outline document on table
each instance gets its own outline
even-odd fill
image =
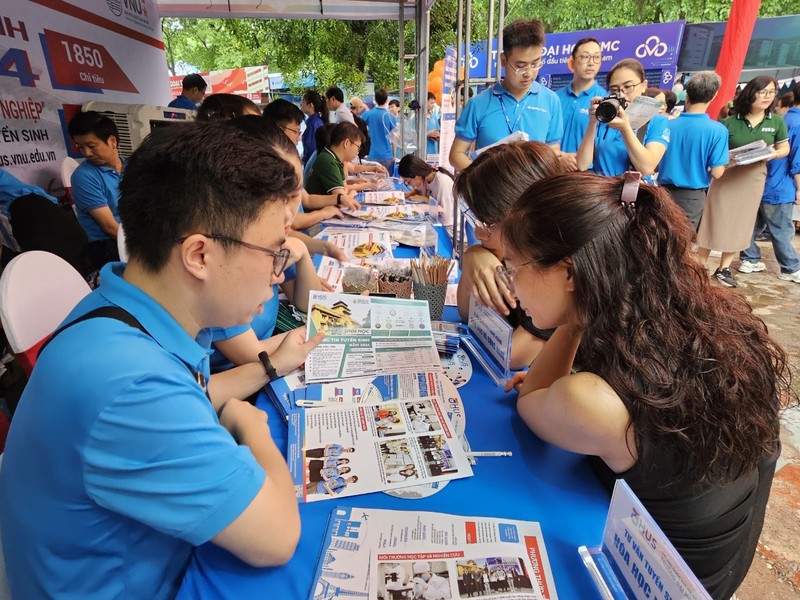
[[[331,513],[321,554],[309,600],[346,596],[373,598],[464,598],[470,596],[502,597],[514,600],[557,600],[557,593],[541,528],[538,523],[486,517],[473,517],[431,512],[403,511],[337,506]]]
[[[447,415],[447,407],[440,397],[419,397],[354,406],[324,407],[293,412],[289,416],[289,439],[287,460],[297,496],[302,501],[309,502],[401,488],[471,476],[472,472],[464,447]]]
[[[335,231],[324,230],[315,237],[324,241],[328,241],[343,250],[348,258],[358,263],[363,263],[369,260],[376,260],[393,257],[390,233],[386,231],[356,230]]]
[[[405,197],[403,192],[399,191],[368,191],[356,197],[361,203],[366,204],[389,205],[405,204]]]
[[[441,372],[441,365],[432,332],[427,301],[340,294],[329,292],[312,291],[309,295],[309,315],[307,327],[308,339],[320,331],[326,332],[326,339],[309,354],[306,363],[306,378],[308,382],[319,382],[390,373],[399,374],[425,370]]]

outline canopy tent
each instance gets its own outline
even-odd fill
[[[393,20],[397,20],[402,9],[404,20],[414,20],[417,6],[427,11],[434,2],[393,0],[268,0],[264,1],[244,0],[158,0],[157,4],[160,17],[223,18],[269,18],[294,19]]]
[[[417,98],[427,97],[427,78],[429,49],[430,9],[436,0],[260,0],[256,2],[249,0],[157,0],[158,13],[160,17],[216,18],[311,19],[370,20],[398,20],[399,54],[399,85],[401,105],[405,106],[405,60],[415,60],[416,88]],[[415,21],[416,29],[414,51],[408,54],[405,47],[404,24],[410,20]],[[424,128],[417,128],[417,148],[424,148],[426,139]],[[403,135],[401,127],[401,143],[404,143]]]

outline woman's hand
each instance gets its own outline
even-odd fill
[[[508,381],[504,389],[505,392],[510,392],[512,389],[518,392],[526,378],[528,373],[527,371],[523,371],[514,374]]]
[[[508,315],[511,308],[516,306],[516,300],[510,290],[496,279],[496,268],[503,263],[490,251],[485,248],[474,246],[475,250],[468,251],[465,255],[461,271],[468,271],[467,275],[471,283],[471,293],[481,305],[492,308],[501,315]]]
[[[349,191],[342,194],[340,202],[340,207],[356,211],[360,210],[361,205],[355,198],[355,191]]]
[[[622,106],[619,106],[617,112],[617,116],[608,123],[608,126],[611,128],[619,131],[632,130],[629,120]]]
[[[287,237],[282,247],[291,251],[286,266],[288,266],[298,263],[304,256],[310,256],[309,251],[306,245],[302,240],[292,237]]]
[[[287,333],[275,352],[270,356],[270,360],[275,368],[279,376],[283,376],[300,366],[304,363],[308,355],[315,347],[319,345],[324,338],[324,333],[320,332],[306,342],[306,327],[300,327]]]

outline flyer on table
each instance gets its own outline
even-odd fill
[[[529,600],[557,599],[557,594],[541,529],[538,523],[494,518],[461,516],[442,513],[336,507],[332,513],[310,598],[353,596],[387,600],[391,598],[429,598],[433,599],[477,597]]]
[[[330,242],[343,250],[349,259],[358,263],[363,261],[387,258],[393,258],[390,233],[386,231],[356,230],[346,230],[339,233],[332,233],[327,230],[316,236],[317,239]]]
[[[305,502],[310,502],[400,488],[470,476],[472,471],[463,446],[447,416],[446,405],[435,396],[361,405],[351,408],[322,408],[292,412],[289,416],[288,462],[298,498]]]
[[[387,373],[401,374],[426,370],[438,372],[442,369],[432,332],[427,302],[423,301],[342,294],[329,292],[313,291],[309,293],[307,334],[309,339],[320,331],[326,332],[325,340],[309,354],[306,363],[306,381],[312,383]]]

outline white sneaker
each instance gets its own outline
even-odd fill
[[[765,263],[759,261],[759,262],[754,263],[750,261],[743,260],[737,270],[742,273],[752,273],[765,271],[766,267]]]
[[[792,273],[782,273],[778,275],[778,278],[782,280],[800,284],[800,270]]]

